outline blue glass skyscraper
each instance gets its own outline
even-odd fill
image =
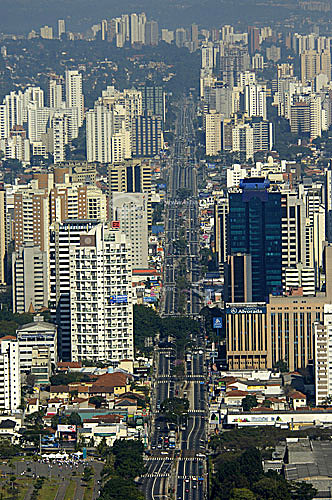
[[[282,294],[282,255],[281,232],[281,193],[269,191],[269,181],[263,178],[251,178],[242,180],[240,186],[243,192],[232,192],[229,196],[229,222],[228,227],[229,231],[228,250],[229,256],[239,253],[251,255],[252,277],[252,302],[266,301],[269,294]]]

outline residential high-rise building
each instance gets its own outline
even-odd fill
[[[204,115],[205,121],[205,147],[207,156],[217,156],[219,152],[223,149],[222,144],[222,115],[219,113],[208,113]]]
[[[49,244],[49,201],[47,192],[44,190],[24,187],[17,190],[14,195],[14,206],[13,233],[15,245],[15,251],[18,252],[20,247],[27,242],[33,242],[35,246],[39,247],[41,251],[47,251]]]
[[[61,39],[61,36],[66,33],[65,20],[63,19],[59,19],[58,22],[58,38]]]
[[[317,406],[328,404],[332,394],[332,367],[331,363],[332,349],[332,304],[324,304],[324,318],[314,324],[314,361],[315,383],[315,401]]]
[[[5,336],[0,339],[0,410],[14,411],[17,410],[21,403],[21,381],[19,363],[19,349],[16,337],[12,336]]]
[[[78,126],[81,127],[83,123],[84,115],[84,100],[82,82],[82,74],[75,70],[66,70],[65,76],[66,80],[66,106],[69,108],[77,108],[78,112]]]
[[[41,38],[46,39],[53,39],[53,28],[49,26],[46,25],[40,28],[40,34]]]
[[[58,327],[58,348],[59,358],[64,361],[71,361],[71,313],[70,290],[71,286],[70,275],[70,262],[69,257],[71,245],[79,245],[80,241],[80,235],[87,232],[92,228],[99,223],[99,221],[77,220],[66,220],[61,224],[57,223],[52,226],[50,233],[50,306],[52,319]]]
[[[48,265],[46,252],[41,251],[39,247],[34,245],[33,242],[26,242],[19,248],[18,252],[14,252],[12,256],[12,270],[13,274],[12,278],[13,290],[13,312],[21,314],[24,313],[38,311],[44,307],[48,307],[49,294]]]
[[[6,192],[4,188],[3,184],[0,184],[0,284],[2,285],[6,283],[6,265],[7,243],[7,221],[6,198]]]
[[[43,316],[37,315],[33,317],[33,322],[22,325],[16,330],[16,334],[19,347],[19,360],[21,373],[28,373],[31,371],[32,361],[32,349],[49,348],[50,360],[53,364],[55,366],[58,360],[57,349],[57,326],[49,322],[45,322]]]
[[[86,132],[87,158],[88,162],[92,162],[97,161],[103,163],[112,163],[112,114],[105,106],[96,106],[93,110],[89,110],[86,114]]]
[[[244,86],[244,102],[245,110],[249,117],[259,116],[266,120],[267,113],[266,108],[266,90],[264,86],[256,84],[250,84]]]
[[[61,108],[64,106],[63,97],[63,87],[61,81],[53,79],[50,79],[49,84],[49,107],[52,108]]]
[[[124,233],[131,244],[132,254],[132,263],[133,269],[148,269],[148,196],[144,193],[126,193],[112,192],[111,197],[112,221],[118,221],[120,226],[120,231]]]
[[[251,255],[252,281],[252,302],[264,301],[271,293],[280,294],[282,290],[282,262],[281,239],[281,193],[268,191],[269,181],[263,178],[249,178],[241,180],[240,187],[243,192],[230,192],[229,199],[228,251],[230,255],[241,253]]]
[[[134,355],[133,336],[132,276],[131,247],[124,234],[116,230],[108,230],[105,224],[100,224],[87,233],[81,234],[79,244],[70,248],[70,300],[72,347],[72,359],[76,361],[87,359],[94,361],[103,360],[115,363],[123,359],[133,359]]]
[[[254,131],[252,127],[248,124],[240,124],[232,127],[232,149],[235,153],[236,151],[244,153],[246,160],[253,158],[254,154]]]

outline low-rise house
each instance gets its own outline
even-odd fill
[[[67,385],[59,385],[57,386],[51,386],[50,389],[50,399],[60,399],[64,401],[69,401],[70,397],[70,393],[69,388]]]
[[[291,394],[290,394],[289,398],[291,402],[293,409],[296,410],[299,408],[302,408],[307,406],[307,401],[306,396],[302,393],[298,391],[296,391]]]
[[[38,398],[29,398],[27,402],[26,412],[27,414],[31,414],[39,411],[39,402]]]
[[[242,401],[249,393],[246,391],[237,390],[233,390],[228,392],[227,392],[224,397],[224,401],[226,405],[233,406],[242,406]]]
[[[6,418],[0,421],[0,439],[9,439],[12,443],[16,443],[19,442],[19,438],[22,436],[18,432],[21,426],[20,426],[19,422],[14,419],[10,418]]]

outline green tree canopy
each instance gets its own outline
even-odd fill
[[[247,395],[246,397],[242,399],[242,407],[244,411],[248,411],[252,408],[256,407],[257,405],[257,400],[256,396],[252,395]]]

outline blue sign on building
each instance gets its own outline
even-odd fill
[[[222,317],[214,317],[213,320],[213,328],[218,329],[222,328]]]
[[[110,299],[110,303],[113,304],[123,304],[128,302],[128,297],[125,295],[120,295],[118,296],[111,296]]]

